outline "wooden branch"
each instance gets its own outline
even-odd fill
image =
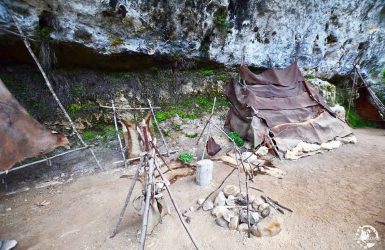
[[[210,196],[220,189],[228,178],[229,178],[236,169],[237,168],[233,168],[229,173],[223,180],[219,186],[206,197],[202,203],[197,209],[198,210],[199,210],[203,207],[204,203],[208,200]]]
[[[145,107],[141,107],[127,108],[119,107],[115,107],[116,110],[151,110],[151,108]],[[99,107],[109,109],[113,109],[113,107],[111,106],[99,105]],[[160,107],[151,107],[154,109],[160,109]]]
[[[87,145],[82,138],[80,134],[77,130],[71,118],[67,112],[59,99],[56,94],[46,74],[38,60],[36,56],[32,50],[29,43],[19,25],[16,18],[11,10],[7,10],[11,13],[11,16],[20,34],[23,38],[23,41],[25,46],[34,60],[40,71],[44,79],[47,86],[58,105],[61,110],[64,114],[66,118],[69,122],[74,132],[82,144],[86,147],[87,147]],[[89,149],[97,164],[100,169],[103,169],[100,163],[91,147],[89,147]]]
[[[198,245],[197,240],[196,242],[195,238],[187,225],[182,216],[182,214],[178,206],[175,201],[170,189],[169,189],[168,185],[165,185],[166,190],[168,193],[171,201],[174,207],[183,226],[191,240],[197,250],[201,249],[200,248]],[[161,177],[161,178],[164,182],[168,181],[164,176],[157,164],[156,163],[154,164]]]
[[[147,231],[148,223],[150,200],[152,196],[152,192],[154,184],[153,180],[154,176],[154,170],[155,160],[154,158],[155,154],[154,150],[151,150],[151,155],[149,159],[147,161],[148,166],[147,177],[146,189],[145,196],[145,204],[144,211],[142,219],[142,225],[140,241],[140,245],[139,249],[144,250]]]
[[[134,176],[132,180],[131,179],[131,183],[128,194],[127,193],[126,199],[120,214],[119,218],[115,227],[110,237],[111,238],[112,238],[116,235],[119,228],[125,212],[127,208],[129,202],[133,191],[141,168],[143,164],[143,161],[144,157],[139,158],[141,159],[140,163],[138,166]]]
[[[150,142],[153,148],[158,155],[164,163],[168,169],[169,171],[173,171],[172,170],[162,155],[159,151],[158,149],[153,142],[152,140],[151,142]]]
[[[169,148],[164,138],[163,134],[159,125],[157,121],[155,113],[153,108],[149,99],[148,98],[148,103],[151,110],[151,113],[154,119],[156,125],[161,136],[161,138],[166,148],[167,154],[168,157],[169,155]]]
[[[71,153],[89,148],[91,146],[85,146],[87,147],[83,147],[67,151],[41,160],[36,161],[19,166],[9,169],[11,170],[2,171],[1,170],[0,175],[7,174],[14,171],[22,169],[26,167],[34,165],[48,161],[49,161],[55,158]]]
[[[128,166],[128,161],[126,161],[126,158],[122,143],[118,128],[116,115],[116,111],[115,107],[114,102],[112,99],[111,102],[113,109],[113,115],[114,119],[115,131],[117,135],[118,140],[122,157],[124,161],[125,168],[129,167]]]
[[[200,140],[207,126],[210,122],[212,118],[214,112],[216,101],[216,97],[214,97],[214,100],[210,116],[205,125],[197,140],[196,145],[200,144],[199,143],[199,139]]]
[[[141,158],[139,157],[136,157],[127,159],[125,160],[129,162],[132,161],[138,160]],[[172,150],[171,149],[170,154],[173,154],[179,152],[179,150]],[[122,160],[120,161],[113,162],[113,164],[116,164],[124,162]],[[168,153],[161,153],[162,156],[164,156]]]

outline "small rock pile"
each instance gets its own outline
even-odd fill
[[[249,206],[249,210],[250,230],[251,234],[257,237],[270,236],[277,235],[281,230],[282,220],[273,208],[261,198],[249,195],[249,204],[247,204],[247,200],[246,193],[240,191],[238,187],[233,185],[226,185],[221,192],[219,192],[214,201],[207,200],[201,208],[205,211],[211,211],[211,213],[215,218],[216,224],[222,227],[241,232],[248,232],[247,205]],[[204,199],[199,199],[197,204],[202,205]]]

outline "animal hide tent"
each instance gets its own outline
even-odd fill
[[[16,163],[26,158],[32,157],[48,153],[57,147],[66,145],[68,142],[67,138],[63,135],[48,130],[42,125],[30,116],[27,112],[12,95],[0,79],[0,170],[4,171],[12,167]]]
[[[308,143],[321,144],[339,137],[349,136],[352,132],[349,126],[343,121],[338,119],[315,88],[305,80],[296,63],[294,63],[285,69],[268,69],[258,75],[254,74],[245,65],[241,66],[240,73],[241,79],[245,82],[244,86],[233,79],[226,85],[225,93],[232,104],[227,116],[225,126],[233,131],[238,131],[241,137],[247,139],[256,146],[266,143],[268,136],[272,138],[279,152],[284,153],[293,148],[302,141]]]

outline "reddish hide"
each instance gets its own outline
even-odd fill
[[[7,89],[2,81],[0,79],[0,170],[4,171],[11,168],[16,163],[21,161],[26,158],[32,157],[48,153],[57,147],[68,144],[68,140],[64,135],[49,131],[42,125],[30,116],[27,112],[18,102]]]

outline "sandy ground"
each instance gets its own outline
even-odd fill
[[[320,154],[295,161],[275,161],[276,166],[288,172],[283,179],[262,175],[256,177],[256,182],[252,185],[263,190],[266,194],[293,209],[294,213],[285,213],[282,232],[273,238],[248,238],[243,234],[218,227],[209,213],[202,211],[194,212],[190,227],[203,249],[362,249],[356,242],[355,233],[360,225],[373,225],[382,239],[373,249],[385,249],[385,226],[374,221],[385,221],[385,131],[373,129],[354,130],[359,142],[355,145],[345,145],[338,149],[324,154]],[[141,219],[130,205],[118,235],[111,240],[109,236],[118,216],[127,192],[130,180],[126,178],[119,178],[123,174],[132,173],[132,171],[119,168],[75,179],[69,183],[31,190],[11,195],[0,195],[0,239],[16,239],[19,243],[17,249],[136,249],[138,245],[138,233],[141,223]],[[146,249],[194,249],[179,221],[175,210],[171,208],[171,215],[166,216],[162,224],[158,225],[146,242]],[[201,187],[195,184],[193,176],[182,178],[172,185],[171,189],[182,210],[196,205],[196,200],[204,197],[219,184],[232,168],[216,163],[214,173],[214,181],[210,187]],[[229,184],[237,184],[237,175],[235,174],[228,180]],[[256,196],[262,194],[257,191],[251,190],[252,195]],[[138,185],[133,193],[138,194],[140,190]],[[44,201],[49,204],[45,206],[37,206]]]

